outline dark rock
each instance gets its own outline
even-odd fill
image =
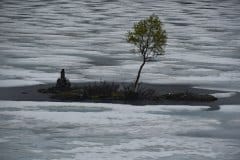
[[[65,71],[63,68],[61,71],[61,75],[59,79],[57,81],[56,85],[56,89],[61,90],[66,90],[70,88],[71,87],[71,83],[70,82],[65,76]]]
[[[168,100],[186,101],[203,101],[201,102],[216,101],[217,99],[217,98],[211,95],[205,94],[198,94],[186,92],[187,93],[171,93],[164,95],[163,94],[163,98],[167,99]]]

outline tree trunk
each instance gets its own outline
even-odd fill
[[[138,84],[140,77],[140,75],[144,65],[145,65],[146,61],[144,57],[143,62],[140,67],[138,71],[138,74],[134,84],[134,91],[137,92],[138,88]]]

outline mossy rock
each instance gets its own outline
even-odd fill
[[[77,101],[83,99],[81,92],[78,90],[71,90],[69,91],[59,92],[52,95],[51,98],[55,99],[64,100],[70,100]]]
[[[172,93],[161,95],[160,95],[153,89],[146,89],[142,88],[138,90],[138,92],[133,91],[131,87],[132,86],[130,86],[119,88],[119,85],[112,83],[94,83],[96,84],[79,87],[72,87],[68,89],[64,90],[60,90],[55,87],[51,87],[46,89],[41,89],[37,90],[41,93],[48,94],[52,97],[51,98],[60,100],[65,101],[80,101],[84,100],[101,101],[110,100],[123,101],[127,101],[132,102],[130,101],[154,102],[159,103],[166,100],[173,101],[185,101],[206,102],[215,101],[218,99],[217,98],[211,95],[205,94],[198,94],[189,92],[179,93]]]

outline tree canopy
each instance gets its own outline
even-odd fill
[[[167,34],[165,30],[163,29],[163,25],[158,16],[154,14],[152,14],[152,15],[145,19],[138,21],[140,22],[135,23],[132,29],[132,31],[127,32],[127,42],[128,42],[136,46],[143,59],[143,62],[139,69],[138,74],[136,80],[134,84],[135,90],[137,90],[138,83],[142,69],[146,62],[150,58],[163,54],[164,54],[167,41]]]

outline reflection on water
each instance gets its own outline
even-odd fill
[[[164,23],[169,37],[166,55],[160,58],[161,62],[153,62],[144,68],[143,80],[147,82],[166,83],[202,83],[211,87],[234,89],[239,85],[240,73],[239,75],[240,59],[239,53],[240,35],[240,6],[239,1],[235,0],[224,1],[216,0],[203,0],[197,1],[183,0],[164,0],[160,1],[154,0],[149,1],[137,0],[119,0],[109,1],[103,0],[95,1],[83,0],[79,1],[75,0],[26,0],[22,1],[14,0],[0,0],[0,75],[1,85],[13,85],[25,83],[48,82],[56,79],[56,73],[62,68],[66,68],[73,80],[79,80],[83,81],[94,80],[114,80],[129,81],[135,78],[135,74],[139,64],[139,58],[135,55],[131,53],[132,46],[126,44],[124,36],[126,31],[130,29],[134,22],[153,13],[158,14]],[[12,80],[8,84],[8,80]]]

